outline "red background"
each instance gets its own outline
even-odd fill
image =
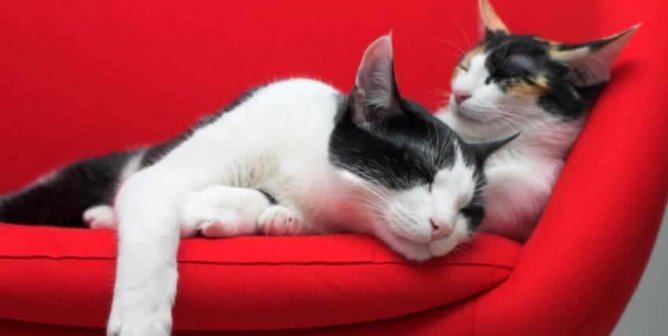
[[[366,46],[380,35],[393,31],[398,82],[403,94],[434,109],[446,100],[451,72],[459,57],[477,41],[478,31],[476,0],[438,1],[292,1],[54,1],[7,1],[0,4],[0,109],[2,116],[0,132],[0,156],[6,159],[0,161],[0,191],[13,189],[64,163],[85,156],[156,142],[181,132],[203,115],[217,110],[246,89],[267,81],[292,76],[311,76],[331,83],[345,91],[351,88],[359,61]],[[578,41],[616,32],[640,20],[632,16],[606,29],[598,26],[598,14],[592,1],[571,1],[568,7],[557,1],[506,1],[496,4],[512,28],[520,32],[535,32],[550,38]]]
[[[246,238],[220,242],[192,240],[185,243],[180,254],[181,279],[174,321],[178,330],[220,330],[283,327],[299,328],[369,321],[317,331],[335,333],[485,334],[580,335],[607,334],[616,322],[639,279],[656,236],[668,189],[668,111],[665,14],[668,8],[665,1],[545,0],[497,0],[494,5],[512,30],[568,41],[581,41],[618,32],[638,22],[644,23],[614,68],[613,80],[597,105],[570,158],[534,236],[523,248],[497,237],[483,236],[465,253],[421,266],[406,264],[374,240],[353,236],[272,239]],[[474,0],[354,1],[122,1],[27,1],[0,2],[0,190],[10,190],[65,162],[84,156],[161,140],[183,130],[200,116],[215,110],[248,87],[267,80],[296,75],[316,76],[347,91],[365,46],[376,37],[393,30],[399,86],[404,94],[435,108],[445,98],[451,70],[462,49],[468,48],[478,32],[476,6]],[[0,225],[0,334],[99,334],[107,312],[113,274],[113,235],[109,233]],[[290,265],[296,255],[307,261],[328,261],[316,267],[252,277],[254,266],[268,258]],[[242,318],[221,313],[235,308],[218,302],[231,302],[258,308]],[[227,267],[211,270],[212,264],[241,263],[249,273],[231,273]],[[264,290],[238,295],[239,284]],[[291,300],[287,294],[309,292],[308,300]],[[275,298],[286,300],[279,310],[270,309]],[[387,261],[394,267],[379,273],[376,268]],[[367,293],[375,285],[386,291]],[[342,307],[339,314],[328,307]]]

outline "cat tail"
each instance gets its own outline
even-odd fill
[[[78,161],[62,168],[42,178],[21,190],[4,196],[0,196],[0,222],[31,225],[43,225],[78,228],[87,227],[82,214],[89,208],[100,205],[111,205],[119,184],[128,176],[140,168],[143,155],[143,151],[124,151]]]

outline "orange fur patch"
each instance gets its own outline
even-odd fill
[[[531,79],[534,83],[529,83],[525,81],[521,80],[516,80],[510,83],[507,87],[506,91],[509,95],[518,96],[537,96],[542,94],[548,90],[549,86],[549,82],[546,77],[540,75]]]

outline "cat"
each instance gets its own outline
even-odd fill
[[[118,222],[119,249],[115,289],[107,331],[109,335],[168,335],[171,330],[171,309],[176,290],[176,251],[180,237],[189,237],[199,233],[212,238],[262,234],[271,235],[317,234],[335,232],[355,232],[374,235],[407,259],[421,261],[444,255],[470,238],[486,214],[480,193],[485,184],[484,163],[489,155],[514,139],[516,134],[498,140],[472,145],[463,141],[441,121],[417,103],[402,98],[395,82],[391,37],[383,35],[368,47],[359,66],[353,90],[348,96],[320,81],[301,78],[282,80],[251,90],[219,114],[209,117],[185,134],[159,146],[117,153],[76,163],[15,194],[5,197],[0,205],[0,222],[10,218],[20,222],[67,224],[72,218],[95,227],[112,227]],[[49,199],[66,206],[62,209],[47,206]],[[63,190],[74,194],[60,195]]]
[[[468,142],[482,142],[520,132],[520,136],[509,145],[490,157],[485,167],[488,184],[483,194],[487,214],[479,231],[497,234],[522,242],[528,240],[549,197],[570,150],[582,128],[591,105],[610,77],[611,64],[637,29],[639,24],[614,36],[579,44],[557,43],[533,36],[512,34],[487,0],[478,0],[484,35],[480,43],[464,56],[456,67],[451,82],[452,93],[447,104],[437,112],[439,117]]]

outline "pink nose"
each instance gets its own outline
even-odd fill
[[[433,230],[432,233],[432,237],[433,239],[437,239],[445,237],[451,234],[453,230],[452,226],[449,225],[441,221],[430,218],[430,222]]]
[[[466,92],[456,91],[455,93],[454,91],[454,96],[455,102],[459,105],[460,105],[465,101],[471,97],[471,95],[470,94]]]

